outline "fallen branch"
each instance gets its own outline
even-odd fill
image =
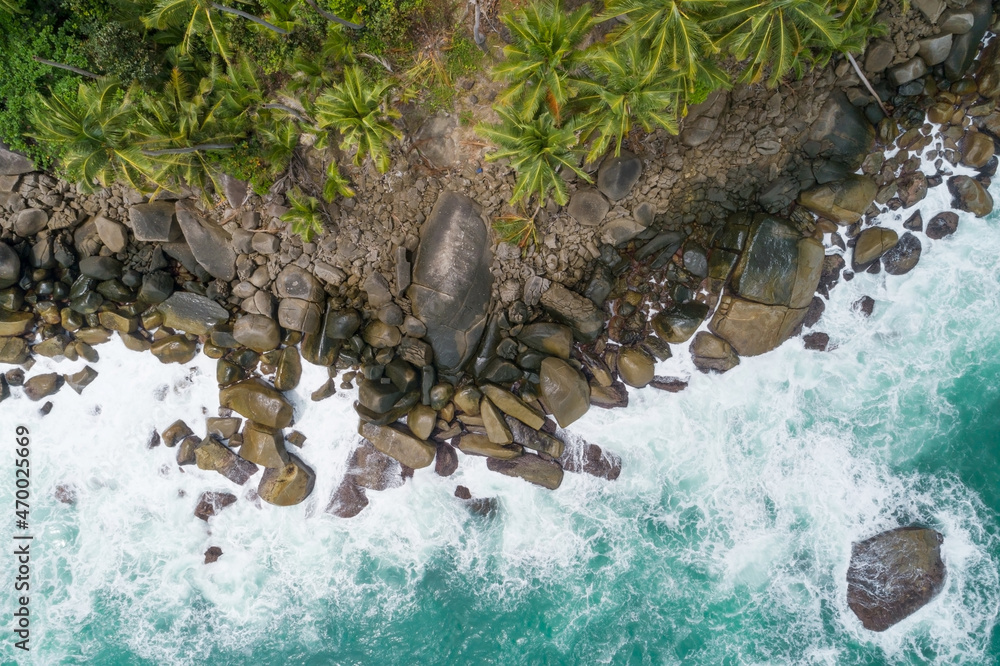
[[[223,150],[235,148],[235,143],[209,143],[207,144],[200,144],[193,146],[181,148],[174,148],[155,150],[143,150],[142,154],[148,157],[156,157],[168,155],[174,155],[187,154],[204,150]]]
[[[886,108],[879,96],[874,90],[867,78],[863,73],[853,56],[849,53],[845,53],[845,54],[867,89],[874,97],[883,112],[887,117],[891,116],[890,112]]]
[[[79,75],[96,79],[101,77],[98,74],[76,67],[41,58],[36,55],[32,57],[36,62],[75,73]]]
[[[210,6],[219,11],[239,16],[267,28],[280,35],[288,35],[289,31],[270,23],[265,20],[241,10],[219,4],[213,1]]]
[[[332,21],[349,28],[356,30],[362,30],[365,26],[362,24],[357,24],[350,22],[322,9],[316,4],[315,0],[305,0],[310,6],[322,16],[328,20]]]

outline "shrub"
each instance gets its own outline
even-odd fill
[[[149,43],[144,41],[139,32],[114,22],[110,22],[95,30],[86,45],[96,70],[125,82],[137,81],[144,84],[148,83],[159,74],[160,68],[155,51]]]

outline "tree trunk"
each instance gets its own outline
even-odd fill
[[[318,6],[314,0],[305,0],[309,5],[322,16],[328,20],[335,22],[349,28],[356,30],[361,30],[364,26],[361,24],[356,24],[345,20],[329,12],[325,11]]]
[[[287,35],[289,31],[274,25],[260,18],[241,10],[229,7],[213,2],[210,5],[217,10],[239,16],[267,28],[280,35]]]
[[[174,148],[148,151],[146,150],[142,151],[143,155],[150,157],[156,157],[168,155],[174,155],[187,154],[204,150],[224,150],[233,148],[236,145],[232,143],[208,143],[182,148]]]
[[[44,59],[37,56],[33,56],[33,59],[37,62],[53,67],[73,72],[79,75],[95,79],[100,78],[98,74],[79,68],[73,66],[60,63]]]
[[[486,51],[486,36],[481,32],[480,27],[481,11],[479,1],[475,0],[474,5],[475,12],[474,17],[474,24],[473,33],[474,41],[481,50]]]
[[[873,88],[867,78],[863,73],[853,56],[849,53],[845,53],[845,54],[865,86],[875,99],[883,112],[888,117],[892,116],[889,112],[878,95]]]

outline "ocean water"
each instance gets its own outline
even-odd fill
[[[325,380],[325,372],[307,365],[296,404],[297,427],[309,437],[300,456],[319,473],[311,499],[294,508],[258,507],[240,489],[216,474],[173,464],[176,449],[145,449],[149,433],[183,417],[197,433],[218,407],[213,361],[201,355],[187,367],[166,366],[113,342],[100,347],[99,378],[79,396],[64,387],[45,418],[18,391],[0,406],[0,465],[13,470],[15,425],[31,428],[32,513],[31,653],[16,651],[8,628],[0,639],[3,663],[63,664],[598,663],[621,664],[986,664],[1000,661],[996,622],[1000,611],[1000,318],[1000,219],[978,220],[964,213],[956,236],[927,241],[918,268],[904,277],[865,274],[838,285],[817,328],[830,334],[835,350],[810,352],[796,339],[719,377],[693,372],[682,348],[660,370],[691,377],[686,392],[633,391],[628,410],[593,410],[569,430],[622,456],[623,472],[615,483],[571,473],[554,493],[488,471],[483,459],[463,458],[457,475],[445,480],[424,469],[400,488],[369,494],[372,503],[355,519],[341,520],[323,513],[357,438],[350,393],[312,404],[307,396]],[[852,542],[915,521],[945,533],[946,588],[929,605],[884,633],[866,632],[846,605],[846,575]],[[205,524],[192,515],[201,491],[234,491],[241,499]],[[493,519],[474,517],[452,495],[457,483],[501,502]],[[0,554],[5,628],[13,611],[14,557]],[[922,203],[925,221],[950,204],[943,186]],[[0,473],[0,506],[13,507],[13,472]],[[75,486],[79,501],[71,507],[55,500],[60,483]],[[850,306],[865,293],[877,301],[869,320]],[[36,368],[73,372],[84,364],[40,360]],[[203,565],[203,553],[211,545],[224,550],[218,563]],[[908,211],[883,222],[898,228]],[[2,533],[13,533],[13,514]]]

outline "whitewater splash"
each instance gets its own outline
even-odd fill
[[[812,663],[986,663],[1000,604],[1000,558],[996,514],[943,463],[931,474],[911,464],[940,454],[933,447],[959,428],[955,407],[940,396],[945,388],[999,350],[1000,234],[996,223],[963,215],[956,236],[924,243],[920,265],[905,277],[863,274],[837,286],[817,329],[829,333],[833,352],[809,352],[797,338],[765,357],[747,358],[723,377],[694,373],[685,349],[657,369],[661,374],[690,375],[690,388],[679,394],[633,389],[628,410],[592,410],[569,430],[623,456],[623,473],[616,483],[571,473],[554,493],[490,472],[481,458],[464,458],[455,476],[443,479],[424,469],[399,488],[369,495],[371,503],[358,517],[344,521],[323,513],[357,440],[352,391],[315,404],[307,396],[326,381],[326,370],[306,365],[296,399],[296,428],[309,437],[299,455],[317,471],[316,490],[306,503],[290,508],[259,506],[246,494],[258,477],[239,490],[216,473],[175,465],[176,449],[146,449],[150,434],[183,417],[197,434],[219,407],[213,360],[201,355],[187,367],[161,365],[152,355],[128,352],[117,340],[99,347],[98,379],[79,396],[64,387],[45,418],[19,391],[0,406],[0,441],[8,442],[17,423],[32,429],[34,575],[32,663],[157,663],[501,662]],[[846,573],[852,542],[912,521],[945,533],[946,589],[926,607],[881,635],[865,631],[846,605]],[[500,514],[490,521],[472,516],[452,495],[457,483],[500,500]],[[192,516],[199,495],[207,489],[235,492],[239,500],[206,523]],[[941,186],[921,204],[925,220],[950,205]],[[39,360],[32,372],[74,372],[85,364]],[[850,307],[862,294],[875,297],[875,313],[867,320]],[[53,497],[57,485],[75,486],[78,501],[71,507]],[[12,506],[12,484],[0,485],[0,506]],[[202,564],[209,545],[224,551],[218,563]],[[897,227],[912,209],[878,221]],[[12,577],[12,558],[2,557],[0,576]],[[12,469],[13,448],[6,445],[1,463]],[[19,658],[5,637],[3,660]]]

